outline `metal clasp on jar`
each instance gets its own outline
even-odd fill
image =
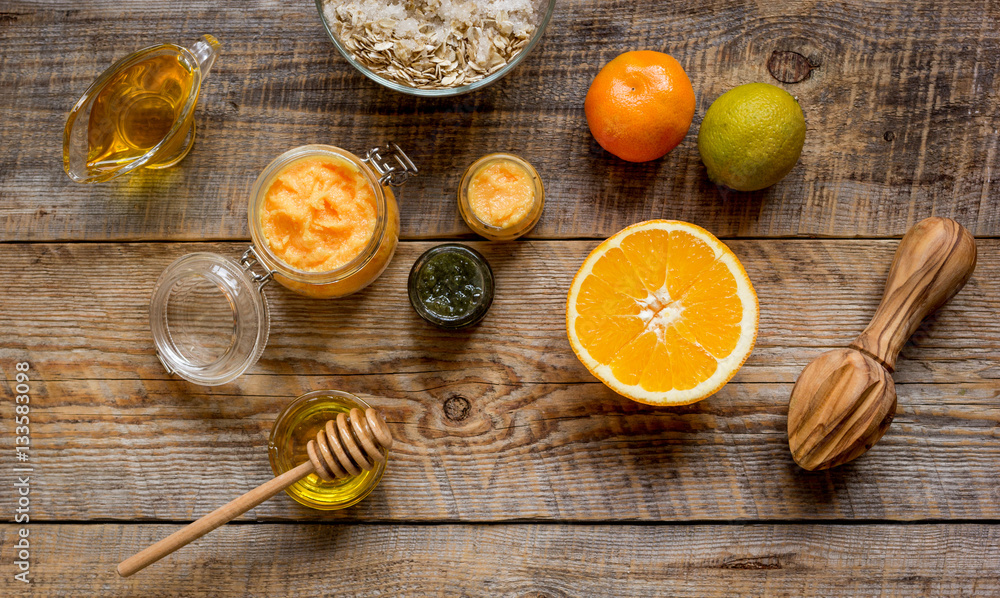
[[[257,283],[259,292],[271,280],[276,271],[274,270],[267,271],[263,274],[254,271],[254,266],[262,263],[257,254],[255,248],[251,245],[240,258],[240,263],[245,271],[249,273],[253,281]]]
[[[412,161],[396,143],[389,143],[383,146],[370,149],[360,160],[369,165],[380,175],[379,183],[396,187],[400,186],[411,176],[418,173],[418,169]]]

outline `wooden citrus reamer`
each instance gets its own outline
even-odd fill
[[[921,221],[906,233],[897,250],[890,269],[882,299],[870,323],[849,347],[824,353],[808,365],[800,375],[791,393],[787,423],[789,447],[796,463],[808,470],[826,469],[848,462],[870,449],[887,430],[894,416],[897,403],[892,373],[900,350],[925,317],[946,302],[964,286],[975,268],[977,256],[975,240],[969,232],[953,219],[933,217]]]
[[[308,460],[197,520],[122,562],[116,568],[121,577],[128,577],[258,505],[312,473],[327,481],[357,475],[374,467],[376,463],[384,461],[383,449],[391,449],[393,440],[385,421],[376,410],[369,408],[363,411],[354,407],[349,414],[340,413],[335,420],[329,420],[307,444]]]

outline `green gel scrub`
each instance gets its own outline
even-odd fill
[[[457,329],[471,326],[482,320],[492,303],[494,291],[493,274],[484,257],[475,250],[459,244],[444,244],[428,250],[417,260],[411,270],[408,282],[408,294],[412,307],[423,319],[442,328]]]

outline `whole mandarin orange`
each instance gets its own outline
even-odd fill
[[[657,159],[665,155],[681,142],[689,130],[695,110],[695,97],[691,82],[679,62],[668,54],[655,51],[630,51],[620,55],[605,65],[592,82],[585,100],[585,112],[589,127],[594,137],[603,148],[618,157],[631,162],[643,162]]]

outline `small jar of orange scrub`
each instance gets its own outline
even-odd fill
[[[495,153],[481,157],[465,171],[458,189],[458,204],[461,215],[470,228],[487,239],[499,241],[511,240],[523,235],[533,228],[541,216],[544,205],[544,188],[538,173],[528,162],[517,156],[505,153]]]
[[[285,152],[264,169],[253,186],[248,213],[251,236],[260,262],[281,285],[303,295],[322,298],[341,297],[359,291],[375,280],[386,268],[397,246],[399,230],[399,211],[390,184],[399,184],[415,168],[398,147],[392,145],[387,152],[372,151],[364,159],[340,148],[324,145],[307,145]],[[384,168],[398,166],[387,174]]]

